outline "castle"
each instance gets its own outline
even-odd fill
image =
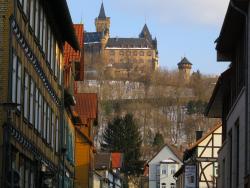
[[[104,76],[105,79],[120,80],[128,80],[144,78],[159,67],[158,60],[157,39],[153,39],[146,24],[144,26],[138,38],[120,38],[116,37],[114,38],[110,37],[110,17],[106,16],[103,4],[102,2],[99,16],[95,20],[96,32],[84,32],[84,49],[85,71],[85,75],[86,79],[96,79],[101,76]]]

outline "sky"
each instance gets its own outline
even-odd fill
[[[160,66],[172,70],[177,69],[177,65],[184,56],[193,64],[193,71],[200,70],[203,74],[218,75],[228,68],[229,63],[225,62],[217,62],[216,57],[215,44],[214,42],[219,35],[223,22],[229,2],[229,0],[103,0],[106,16],[110,17],[111,21],[110,33],[111,37],[138,37],[145,23],[147,24],[152,36],[157,38],[158,43],[159,59]],[[94,19],[99,15],[102,0],[67,0],[72,19],[74,23],[83,23],[86,31],[91,32],[95,31]]]

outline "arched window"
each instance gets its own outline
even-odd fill
[[[170,188],[176,188],[175,184],[173,183],[171,183],[170,186]]]
[[[162,183],[161,186],[161,188],[166,188],[166,183]]]

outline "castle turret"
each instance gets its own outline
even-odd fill
[[[178,63],[178,67],[180,75],[184,80],[184,81],[189,82],[190,78],[190,75],[192,67],[192,63],[190,63],[188,59],[185,57]]]
[[[144,38],[150,40],[148,41],[152,41],[152,37],[150,32],[149,31],[149,30],[146,24],[145,24],[140,34],[139,33],[139,38]]]
[[[105,11],[103,3],[102,2],[100,10],[99,15],[95,20],[96,31],[99,32],[104,32],[104,33],[109,35],[110,23],[110,17],[106,17]]]

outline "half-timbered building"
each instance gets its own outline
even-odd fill
[[[186,150],[184,154],[183,161],[184,165],[180,170],[176,172],[175,176],[177,179],[177,188],[191,187],[196,188],[196,187],[201,188],[212,188],[216,187],[216,180],[218,176],[218,152],[221,147],[222,139],[222,128],[221,124],[219,124],[204,136],[195,142],[191,147]]]
[[[34,188],[45,187],[59,187],[65,185],[65,178],[71,185],[74,174],[73,162],[68,164],[68,169],[65,167],[64,158],[66,152],[61,147],[65,140],[65,131],[63,127],[65,121],[64,106],[63,63],[63,47],[66,40],[75,50],[80,49],[75,35],[66,1],[56,0],[51,1],[47,0],[0,0],[0,7],[0,103],[7,108],[0,107],[0,187],[13,187],[13,186]],[[11,115],[10,109],[14,110]]]

